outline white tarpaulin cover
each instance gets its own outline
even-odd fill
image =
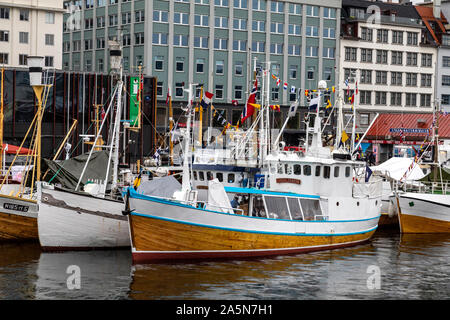
[[[381,175],[385,175],[390,177],[395,180],[400,180],[408,170],[413,162],[413,158],[394,157],[377,166],[370,167],[373,172]],[[412,169],[408,173],[406,177],[406,181],[418,180],[424,177],[425,175],[419,165],[416,163]]]
[[[219,179],[214,179],[209,181],[208,182],[208,202],[205,209],[209,210],[218,211],[228,213],[235,213],[232,207],[229,199],[222,183],[217,180]]]
[[[152,195],[158,197],[171,198],[175,191],[181,190],[181,185],[172,174],[168,176],[159,178],[143,182],[141,184],[138,188],[137,192],[147,195]]]

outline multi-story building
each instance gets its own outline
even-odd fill
[[[158,108],[158,127],[167,127],[168,115],[165,101],[169,87],[174,103],[175,118],[180,104],[188,100],[183,88],[189,83],[201,84],[205,90],[214,93],[213,103],[233,125],[237,123],[252,85],[254,57],[258,66],[271,61],[271,73],[282,80],[279,86],[272,80],[270,92],[271,103],[287,106],[298,97],[299,93],[303,105],[307,103],[302,90],[316,88],[319,80],[325,79],[331,88],[335,83],[339,54],[340,14],[341,0],[298,0],[282,1],[260,0],[183,0],[125,1],[85,0],[87,1],[71,1],[81,9],[79,29],[66,28],[64,35],[64,66],[70,69],[86,71],[107,71],[107,40],[117,35],[117,26],[123,27],[124,65],[132,73],[133,67],[142,62],[146,73],[157,77],[157,92],[160,102]],[[289,123],[288,130],[298,131],[303,125],[301,112]],[[282,124],[287,113],[287,108],[282,108],[282,112],[276,116],[276,123]],[[288,83],[288,90],[283,89],[284,81]],[[233,100],[237,101],[237,106],[232,104]],[[208,114],[202,119],[209,119]]]
[[[434,2],[433,4],[428,4],[426,9],[429,19],[433,21],[428,25],[439,42],[437,67],[436,92],[437,98],[440,99],[441,108],[443,111],[450,112],[450,26],[448,21],[450,21],[450,1],[442,1],[442,5],[439,0]],[[433,10],[433,14],[430,14],[430,10]]]
[[[437,48],[434,39],[429,37],[427,29],[422,21],[421,17],[411,3],[399,4],[357,0],[343,0],[340,64],[341,68],[339,83],[344,96],[345,108],[350,111],[349,99],[355,92],[357,83],[358,93],[355,97],[355,104],[357,112],[357,124],[359,132],[364,132],[371,122],[376,113],[390,113],[431,112],[435,99],[435,81],[437,57]],[[348,87],[344,85],[345,79],[349,79]]]
[[[0,64],[9,67],[27,67],[27,57],[32,55],[45,56],[45,66],[60,69],[62,68],[62,41],[63,11],[63,0],[10,0],[10,1],[0,1]]]

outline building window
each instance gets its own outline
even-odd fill
[[[104,70],[104,63],[103,59],[98,59],[97,64],[97,68],[98,70],[96,71],[103,72]]]
[[[290,79],[297,79],[297,74],[298,66],[296,65],[290,65],[289,70],[289,75]]]
[[[238,100],[242,99],[243,87],[244,86],[238,85],[236,87],[235,85],[234,94],[234,98]]]
[[[184,83],[180,82],[176,82],[175,85],[175,96],[177,97],[181,97],[181,99],[184,95]]]
[[[336,19],[336,10],[337,9],[333,8],[324,7],[323,16],[323,18],[328,19]]]
[[[224,95],[223,90],[223,85],[221,85],[217,84],[216,86],[215,84],[215,89],[216,99],[223,99]]]
[[[146,21],[145,20],[145,15],[144,10],[139,10],[141,11],[136,11],[135,14],[135,22],[137,23]]]
[[[103,16],[99,16],[101,17],[97,17],[97,28],[104,28],[106,24],[105,19],[105,17]]]
[[[360,83],[365,84],[372,84],[372,70],[361,70],[360,73]]]
[[[19,32],[19,43],[22,43],[27,44],[28,42],[28,32]]]
[[[365,113],[361,113],[360,116],[360,125],[369,125],[370,115],[371,114]]]
[[[307,46],[306,49],[306,57],[318,57],[318,47],[314,46]]]
[[[104,49],[105,47],[105,41],[104,37],[99,37],[101,38],[97,38],[97,49]]]
[[[380,43],[388,43],[388,30],[384,29],[378,29],[377,32],[377,42]]]
[[[300,56],[300,52],[301,46],[299,45],[288,45],[288,55],[296,56]]]
[[[214,5],[217,6],[228,7],[229,5],[229,0],[214,0]]]
[[[361,30],[361,40],[366,41],[372,42],[373,40],[373,29],[362,27]]]
[[[155,70],[158,71],[163,71],[164,57],[162,56],[156,56],[155,59]]]
[[[112,14],[110,15],[109,16],[109,26],[116,26],[118,23],[118,18],[117,14]]]
[[[5,42],[9,42],[9,31],[6,31],[0,30],[0,41]]]
[[[247,0],[234,0],[233,3],[234,8],[245,9],[247,9]]]
[[[189,15],[188,13],[174,12],[174,23],[179,24],[185,24],[185,25],[189,24]]]
[[[53,67],[54,65],[54,57],[52,56],[45,56],[45,67]]]
[[[333,59],[335,56],[335,50],[334,48],[330,48],[324,47],[323,50],[323,58],[328,58]]]
[[[319,7],[315,6],[307,5],[306,8],[306,15],[310,17],[318,17],[319,15]]]
[[[283,2],[273,1],[271,3],[271,12],[279,13],[283,13],[284,11],[284,4]]]
[[[22,21],[29,21],[29,10],[22,9],[21,11],[20,9],[19,16],[19,20]]]
[[[0,9],[0,19],[9,19],[10,13],[10,8],[6,8],[2,7]]]
[[[308,66],[307,73],[307,80],[314,80],[315,78],[315,68],[314,66],[310,66],[309,68]]]
[[[417,74],[415,73],[406,73],[406,86],[417,86]]]
[[[266,52],[265,51],[265,42],[261,41],[253,41],[252,44],[252,51],[262,53]]]
[[[281,43],[271,43],[270,48],[270,53],[275,54],[283,54],[283,44]]]
[[[202,48],[207,49],[208,47],[208,37],[200,37],[196,36],[195,38],[194,36],[194,47],[197,48]]]
[[[417,94],[415,93],[406,93],[406,106],[412,106],[416,107],[417,105]]]
[[[244,40],[233,40],[233,50],[236,51],[241,51],[245,52],[247,48],[246,47],[246,41]]]
[[[432,83],[432,74],[421,74],[421,87],[431,87]]]
[[[440,102],[444,105],[450,105],[450,95],[441,95],[441,101],[443,102]]]
[[[176,34],[174,35],[173,44],[174,46],[187,47],[188,45],[188,36],[186,35]]]
[[[131,12],[125,12],[123,13],[122,14],[122,24],[130,24],[132,20],[131,16],[132,18]]]
[[[302,11],[301,13],[301,6],[300,4],[296,4],[290,3],[289,6],[289,13],[292,14],[297,15],[301,15]]]
[[[22,65],[26,66],[27,64],[27,57],[29,57],[25,54],[19,54],[19,65]]]
[[[284,25],[283,23],[273,22],[271,24],[271,33],[275,33],[282,34],[284,33]]]
[[[235,64],[235,70],[234,74],[238,76],[242,76],[243,74],[243,62],[239,61],[238,60]]]
[[[202,73],[204,72],[204,68],[205,60],[206,59],[200,58],[196,60],[196,72],[198,73]]]
[[[392,31],[392,43],[395,44],[403,44],[403,31]]]
[[[197,26],[209,26],[209,16],[207,15],[203,15],[195,14],[194,17],[194,25]]]
[[[335,29],[333,28],[324,28],[323,31],[323,37],[325,38],[334,39],[335,37]]]
[[[214,49],[221,50],[227,50],[227,46],[228,40],[226,39],[214,39]]]
[[[227,17],[223,17],[217,16],[219,17],[215,17],[215,27],[218,28],[228,28],[228,19]]]
[[[379,64],[387,64],[388,56],[388,51],[386,50],[376,50],[376,62]]]
[[[414,45],[414,46],[418,45],[418,33],[414,32],[407,32],[407,45]]]
[[[362,47],[361,52],[361,62],[367,62],[372,63],[373,59],[372,56],[372,49],[363,49]]]
[[[371,105],[371,96],[372,92],[371,91],[367,91],[361,90],[359,91],[360,97],[360,104],[365,105]]]
[[[265,0],[252,0],[252,9],[254,10],[261,11],[265,11],[266,7],[266,3]]]
[[[224,60],[217,60],[216,63],[216,74],[221,75],[225,74],[224,73]]]
[[[443,58],[442,63],[443,67],[450,67],[450,56],[443,56]]]
[[[391,54],[391,64],[396,65],[402,65],[403,63],[403,59],[402,61],[403,56],[403,52],[399,51],[392,51]]]
[[[71,49],[75,52],[80,52],[81,50],[81,40],[74,40],[73,43],[73,49]]]
[[[184,62],[185,58],[183,57],[177,57],[176,60],[175,68],[176,72],[183,72],[184,70]]]
[[[356,69],[352,69],[346,68],[344,70],[344,79],[348,79],[349,81],[349,83],[355,83],[356,71]]]
[[[278,101],[279,99],[279,89],[278,87],[276,88],[271,88],[271,97],[272,101]]]
[[[401,106],[402,102],[402,93],[400,92],[392,92],[390,93],[391,97],[391,102],[389,103],[393,106]]]
[[[92,39],[88,39],[84,41],[85,45],[85,50],[92,50],[93,48],[93,43]]]
[[[345,47],[345,61],[357,61],[357,48]]]
[[[154,10],[153,13],[153,21],[156,22],[168,22],[168,13],[169,12],[165,11]]]
[[[167,45],[167,42],[168,34],[164,33],[153,33],[153,36],[152,43],[158,45]],[[135,44],[142,44],[143,44],[144,40],[144,34],[143,32],[141,33],[135,33]],[[142,43],[141,43],[141,39],[142,39]]]
[[[252,23],[252,31],[263,32],[265,32],[265,21],[253,20]]]
[[[376,84],[387,84],[387,71],[376,71]]]
[[[406,58],[406,65],[409,66],[417,66],[417,53],[414,53],[408,52]]]
[[[45,45],[48,45],[53,46],[54,44],[54,35],[52,34],[45,34]]]
[[[233,19],[233,28],[236,30],[247,30],[247,20],[245,19]]]
[[[430,107],[431,105],[431,94],[421,94],[420,97],[420,106],[423,107]]]
[[[48,24],[54,24],[55,22],[55,13],[51,12],[46,12],[45,17],[45,23]]]
[[[331,67],[325,67],[324,70],[324,80],[329,81],[333,80],[332,79],[332,76],[333,68]]]
[[[422,67],[431,67],[432,65],[432,54],[421,54],[421,61]]]
[[[386,92],[376,91],[375,96],[375,104],[378,105],[386,105],[387,103],[387,94]]]
[[[401,86],[403,81],[402,82],[402,77],[403,73],[401,72],[391,72],[391,85],[397,85]]]
[[[8,64],[8,53],[0,53],[0,64]]]
[[[309,37],[318,37],[318,27],[316,26],[307,26],[306,29],[306,36]]]

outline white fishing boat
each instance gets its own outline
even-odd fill
[[[38,186],[38,201],[40,208],[40,213],[38,217],[38,224],[39,238],[42,248],[47,251],[59,250],[85,250],[95,248],[110,248],[129,247],[130,243],[127,218],[122,215],[123,205],[118,183],[119,149],[119,139],[121,122],[123,85],[121,58],[121,45],[115,41],[110,41],[111,67],[116,73],[116,84],[104,117],[87,158],[83,163],[82,171],[74,190],[63,189],[44,183]],[[110,113],[113,113],[112,129],[108,145],[98,145],[102,130]],[[88,181],[93,183],[87,183],[86,180],[93,180],[93,176],[88,174],[89,170],[102,172],[103,178],[98,181]],[[106,158],[93,167],[89,167],[93,159],[101,156],[103,154],[107,154]],[[105,151],[94,151],[99,148],[107,149]],[[81,192],[81,184],[84,184],[84,192]]]
[[[397,204],[400,229],[400,233],[450,233],[450,171],[447,171],[439,159],[438,151],[439,147],[439,137],[438,133],[439,127],[439,116],[440,112],[435,110],[434,118],[431,128],[433,131],[432,143],[427,146],[432,146],[435,148],[434,157],[434,163],[431,165],[433,169],[427,176],[419,180],[421,184],[413,190],[402,184],[396,188],[394,195],[390,197],[391,201]],[[421,159],[420,158],[414,163],[417,167]]]
[[[215,179],[209,181],[210,194],[206,203],[198,202],[197,193],[191,186],[188,161],[189,151],[185,155],[182,189],[169,198],[156,197],[139,193],[132,188],[127,189],[125,212],[129,215],[132,256],[135,264],[161,260],[250,257],[296,253],[345,247],[368,241],[377,228],[381,204],[381,180],[365,182],[364,177],[357,177],[354,173],[364,168],[366,163],[351,160],[351,155],[342,151],[332,153],[330,149],[322,146],[321,129],[321,119],[318,106],[313,125],[308,131],[312,138],[305,154],[280,151],[269,142],[268,127],[268,102],[259,113],[260,120],[259,137],[260,155],[264,176],[258,188],[216,187],[220,182]],[[225,192],[242,195],[243,202],[237,207],[229,202]],[[190,132],[186,130],[185,142],[190,141]],[[186,128],[190,128],[190,111]],[[192,85],[188,91],[192,96]],[[184,150],[190,150],[188,143]],[[268,71],[266,82],[270,80]]]

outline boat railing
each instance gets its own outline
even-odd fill
[[[355,182],[354,181],[352,190],[353,194],[353,198],[377,198],[382,196],[383,192],[383,183],[382,179],[378,178],[373,181],[365,182]]]
[[[450,182],[446,181],[447,182],[422,182],[412,185],[402,184],[404,185],[399,185],[397,184],[395,189],[397,190],[401,190],[407,192],[431,193],[434,194],[450,194]]]
[[[205,208],[208,208],[208,211],[211,208],[222,209],[229,210],[233,210],[235,214],[237,214],[244,215],[244,211],[243,209],[235,208],[226,207],[209,204],[207,204],[206,203]],[[235,213],[238,212],[240,213]]]

